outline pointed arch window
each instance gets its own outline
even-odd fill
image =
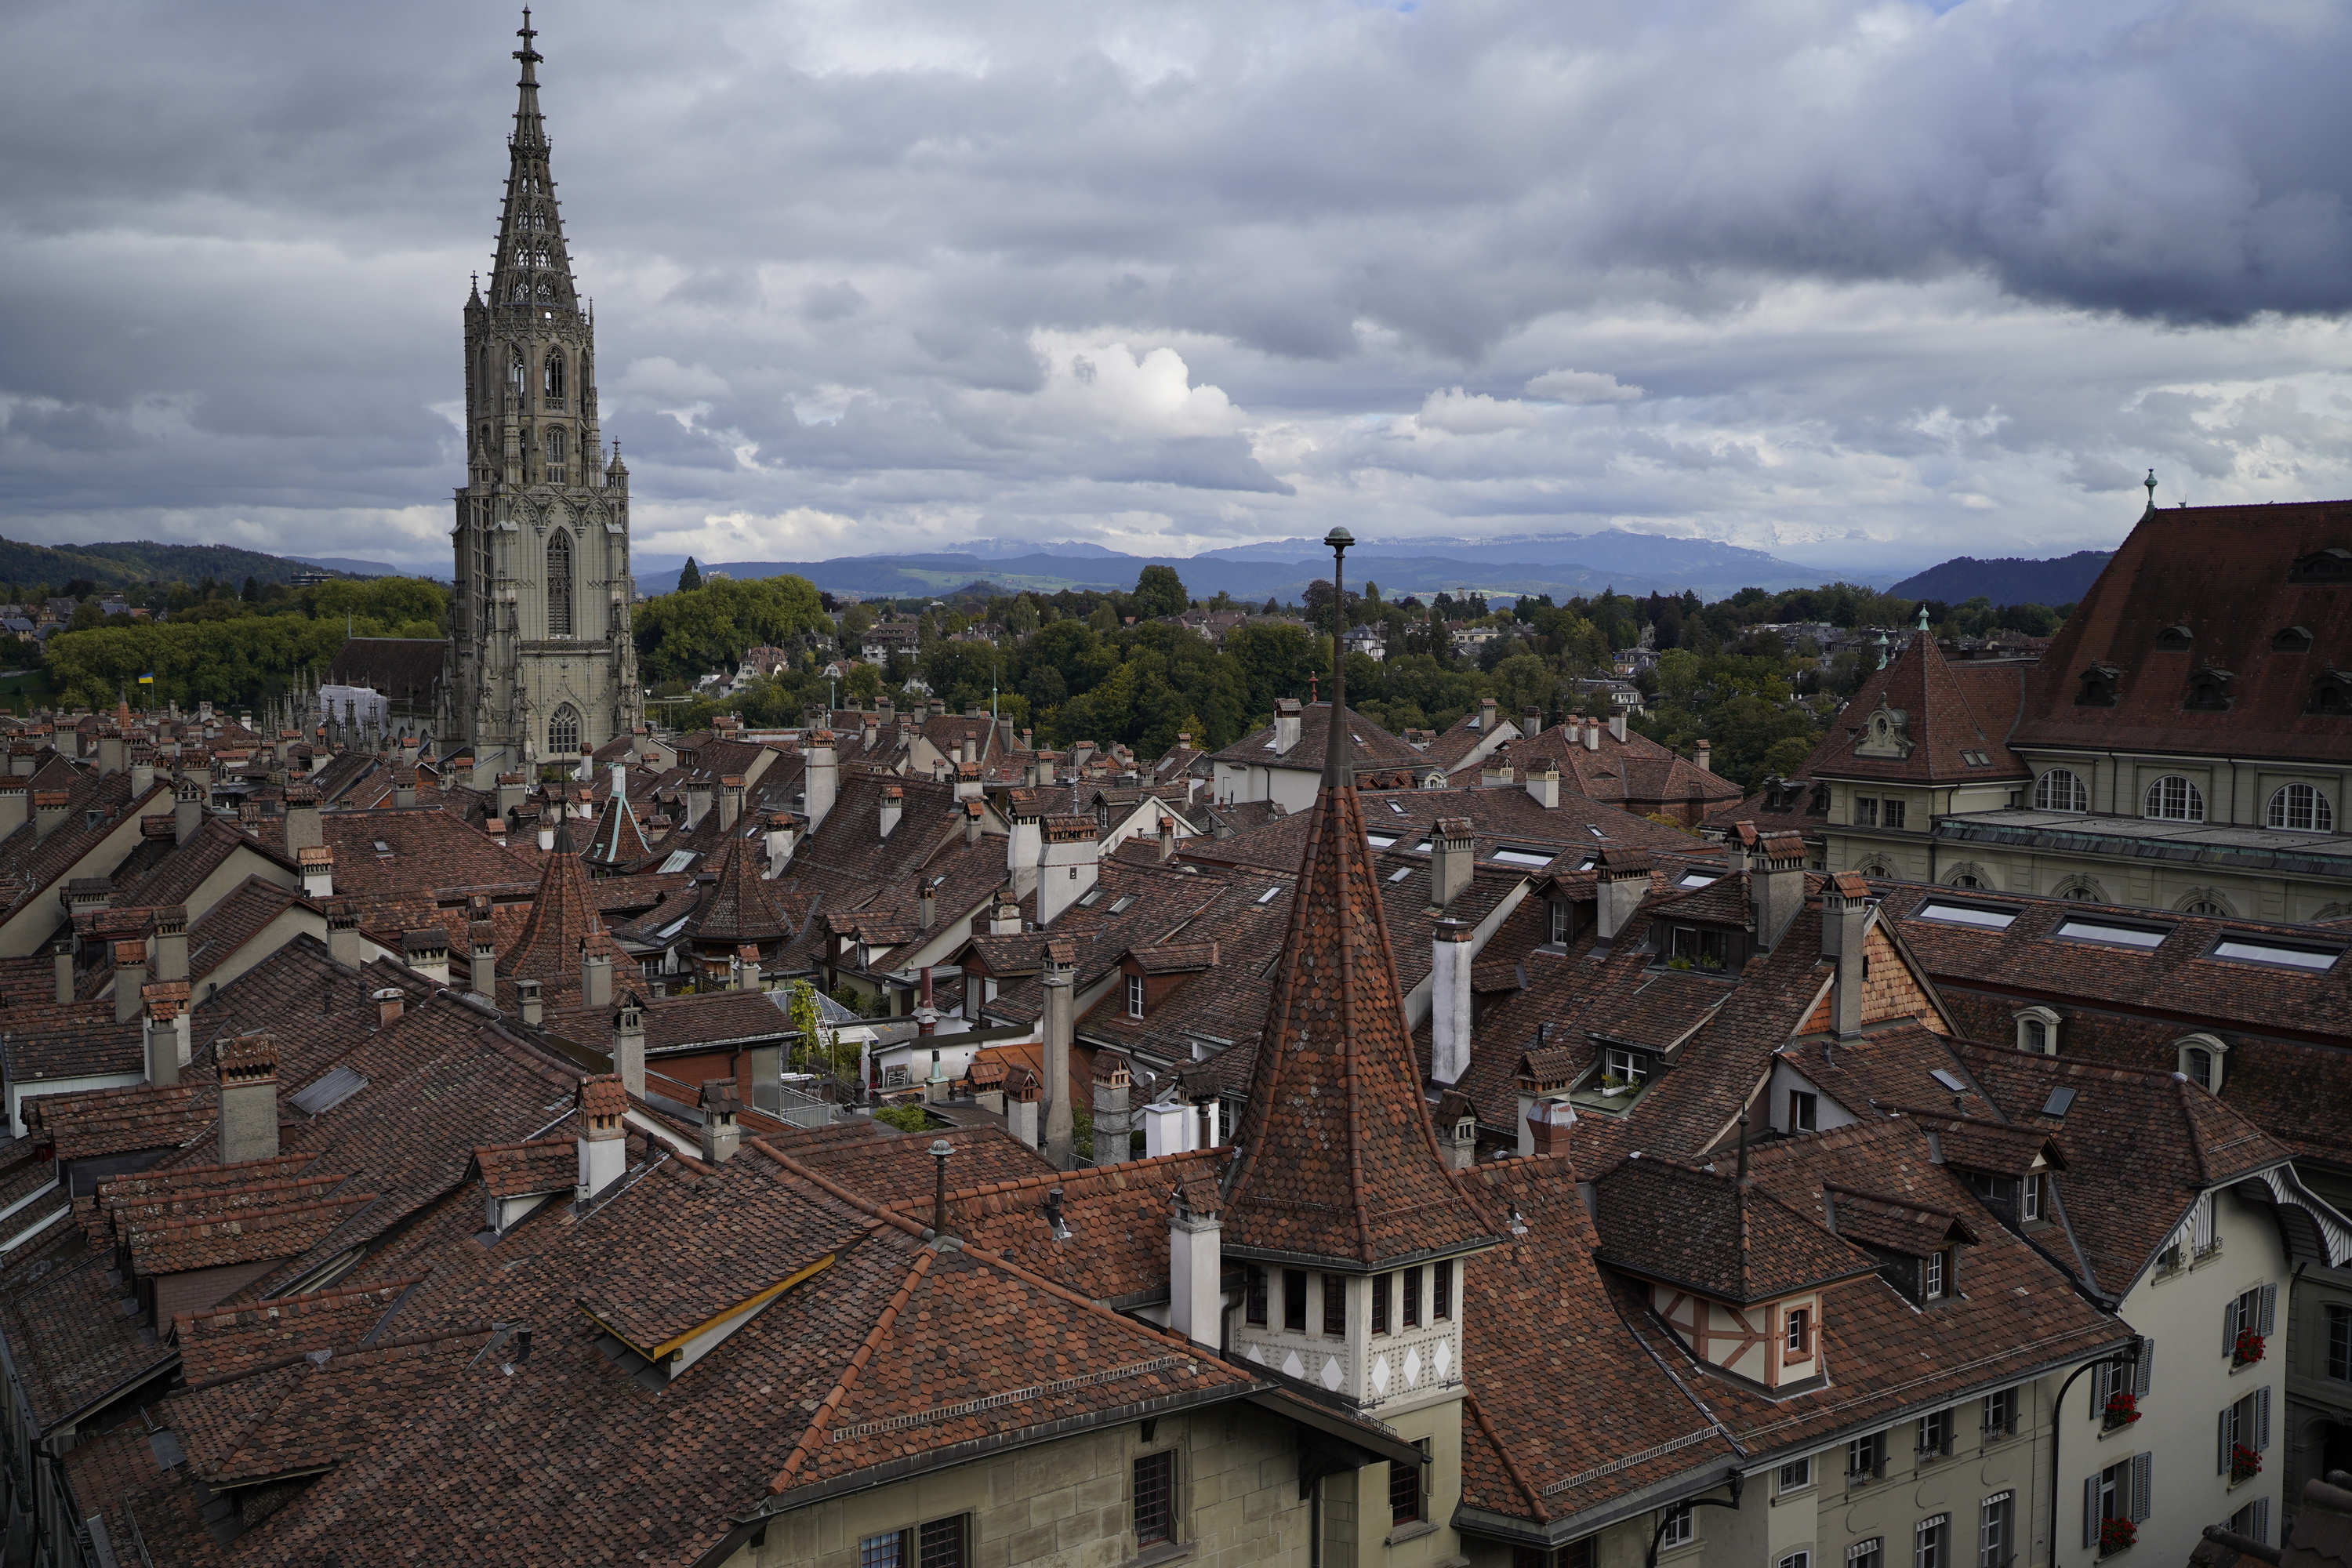
[[[564,360],[561,351],[550,351],[542,364],[542,394],[551,407],[562,408],[566,393],[566,374]]]
[[[551,484],[563,484],[568,482],[566,461],[568,454],[568,437],[563,427],[558,426],[548,429],[545,437],[545,481]]]
[[[508,370],[508,385],[510,398],[518,404],[525,394],[527,383],[527,367],[520,347],[510,348]],[[521,285],[518,282],[516,299],[522,299]]]
[[[547,549],[547,570],[546,584],[548,636],[551,638],[570,638],[573,632],[573,545],[569,532],[558,528],[551,537]]]
[[[536,286],[536,299],[538,302],[551,303],[554,300],[554,291],[552,282],[542,278]]]
[[[581,744],[581,717],[577,710],[568,702],[558,707],[549,718],[547,731],[547,753],[551,758],[565,756],[576,757]]]

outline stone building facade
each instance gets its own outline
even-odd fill
[[[487,299],[478,285],[464,310],[467,478],[456,498],[453,536],[455,568],[444,731],[503,769],[569,758],[631,730],[643,711],[631,639],[627,472],[616,451],[605,452],[598,426],[593,314],[582,307],[569,262],[537,93],[535,35],[525,17],[515,127],[502,220]]]

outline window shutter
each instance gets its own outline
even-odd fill
[[[2267,1543],[2269,1540],[2269,1520],[2270,1500],[2264,1498],[2255,1500],[2252,1506],[2252,1528],[2249,1533],[2255,1541]]]
[[[2240,1326],[2237,1300],[2233,1300],[2224,1306],[2224,1326],[2222,1351],[2224,1354],[2231,1354],[2235,1347],[2236,1336]]]
[[[2232,1411],[2225,1406],[2219,1414],[2217,1420],[2217,1474],[2227,1474],[2230,1468],[2231,1443]]]
[[[2099,1543],[2100,1521],[2098,1500],[2099,1477],[2095,1473],[2085,1478],[2084,1485],[2083,1544],[2085,1550],[2095,1550]]]
[[[2152,1510],[2152,1453],[2143,1452],[2133,1457],[2131,1473],[2132,1494],[2128,1515],[2135,1523],[2146,1521]]]
[[[2133,1373],[2133,1391],[2136,1396],[2146,1396],[2151,1388],[2155,1342],[2152,1337],[2144,1337],[2140,1349],[2140,1355]]]
[[[2275,1284],[2265,1284],[2261,1289],[2258,1332],[2266,1338],[2273,1332],[2275,1306],[2277,1288]]]
[[[2267,1450],[2271,1442],[2272,1388],[2266,1384],[2257,1391],[2255,1397],[2255,1427],[2254,1439],[2252,1445],[2258,1452]]]

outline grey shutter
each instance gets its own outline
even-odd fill
[[[2133,1391],[2136,1396],[2146,1396],[2150,1390],[2155,1355],[2153,1337],[2145,1337],[2141,1344],[2139,1359],[2134,1370],[2133,1380]]]
[[[2219,1414],[2217,1421],[2217,1473],[2225,1475],[2229,1472],[2232,1442],[2232,1409],[2225,1406]]]
[[[2095,1550],[2099,1543],[2100,1521],[2098,1504],[2099,1476],[2095,1472],[2084,1479],[2083,1522],[2083,1544],[2085,1550]]]
[[[2132,1496],[2130,1500],[2129,1516],[2135,1523],[2144,1522],[2152,1512],[2152,1453],[2143,1452],[2134,1456],[2131,1464]]]
[[[2237,1299],[2233,1299],[2224,1306],[2224,1329],[2222,1350],[2225,1355],[2233,1352],[2240,1325]]]
[[[2252,1446],[2259,1452],[2267,1450],[2271,1442],[2272,1388],[2265,1384],[2257,1391],[2255,1397],[2255,1431]]]
[[[2258,1542],[2267,1543],[2269,1540],[2269,1520],[2270,1500],[2263,1498],[2253,1500],[2252,1528],[2248,1533]]]
[[[2256,1331],[2267,1338],[2273,1332],[2277,1288],[2275,1284],[2265,1284],[2261,1289],[2259,1307],[2259,1321]]]

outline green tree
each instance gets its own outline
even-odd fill
[[[637,606],[633,620],[634,636],[646,674],[652,679],[692,679],[715,668],[737,663],[751,647],[789,644],[795,637],[822,635],[833,629],[814,585],[803,577],[782,575],[751,580],[714,579],[702,588],[656,596]]]
[[[1087,618],[1087,623],[1093,629],[1103,632],[1116,631],[1119,621],[1110,604],[1106,601],[1097,606]]]
[[[681,570],[677,583],[677,592],[691,592],[699,590],[702,586],[701,574],[694,559],[689,555]]]
[[[1181,615],[1190,605],[1190,595],[1173,567],[1153,563],[1141,569],[1133,596],[1135,613],[1139,620],[1161,618]]]

